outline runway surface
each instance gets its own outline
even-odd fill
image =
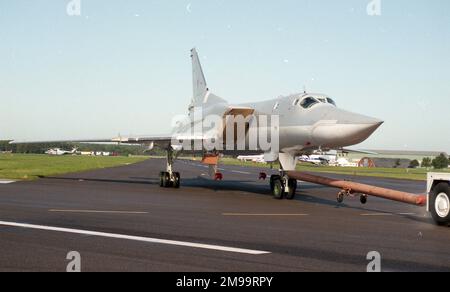
[[[361,205],[358,198],[348,199],[340,206],[336,201],[336,190],[301,182],[295,201],[277,201],[271,197],[268,182],[258,181],[259,169],[223,165],[224,182],[209,181],[207,168],[195,162],[179,161],[174,168],[182,174],[182,189],[163,189],[159,187],[158,173],[165,165],[164,160],[149,160],[138,164],[43,179],[32,182],[16,182],[0,185],[0,271],[65,271],[69,261],[65,258],[71,250],[81,253],[81,271],[224,271],[365,271],[368,264],[367,254],[372,251],[380,252],[383,271],[450,271],[450,228],[435,227],[424,208],[369,197],[368,205]],[[425,193],[425,182],[369,178],[357,178],[356,181],[415,193]],[[333,177],[348,178],[344,176],[328,175]]]

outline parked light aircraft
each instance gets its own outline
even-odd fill
[[[331,162],[330,161],[327,157],[318,155],[302,155],[304,156],[298,158],[301,162],[308,163],[315,165],[327,165]]]
[[[247,156],[243,155],[241,155],[236,158],[239,160],[245,162],[265,163],[264,156],[265,155],[251,155]]]
[[[177,123],[172,134],[159,136],[123,137],[108,139],[93,139],[73,141],[36,141],[24,142],[16,141],[11,143],[77,142],[94,143],[111,142],[146,145],[151,147],[156,146],[163,148],[167,154],[167,168],[160,173],[160,186],[180,188],[181,174],[174,170],[174,161],[181,152],[201,152],[204,158],[203,162],[210,165],[214,169],[215,178],[222,178],[222,174],[218,173],[217,168],[220,153],[236,155],[264,155],[264,161],[270,163],[279,161],[281,166],[279,175],[273,175],[270,180],[270,184],[274,197],[278,199],[286,198],[293,199],[297,188],[297,181],[289,178],[286,173],[296,169],[297,157],[311,154],[318,150],[323,151],[335,150],[346,151],[343,147],[359,144],[372,135],[384,122],[378,119],[347,111],[338,108],[334,100],[327,95],[304,92],[281,97],[266,101],[236,105],[232,104],[212,93],[207,85],[196,49],[192,49],[191,53],[193,72],[193,97],[189,109],[189,114],[185,120]],[[277,123],[263,125],[258,123],[256,127],[262,134],[269,129],[275,129],[277,134],[278,147],[269,149],[262,149],[261,147],[229,150],[228,146],[222,150],[209,147],[208,143],[219,138],[225,138],[228,128],[235,128],[226,123],[219,126],[208,122],[209,129],[194,133],[188,129],[205,123],[208,117],[213,115],[221,117],[240,116],[257,118],[265,116],[277,116]],[[249,138],[250,133],[248,124],[244,137],[234,135],[234,142],[238,144]],[[190,146],[200,141],[201,149],[192,149],[186,145]],[[195,114],[199,108],[203,114],[199,119]]]
[[[76,154],[77,149],[75,148],[70,151],[59,149],[61,148],[53,148],[46,151],[45,154],[58,156],[67,155]]]

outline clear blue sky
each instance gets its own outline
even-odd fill
[[[244,0],[191,0],[127,1],[81,0],[81,16],[71,17],[66,14],[68,0],[0,1],[0,139],[14,138],[21,139],[92,138],[131,134],[156,134],[169,132],[172,115],[185,113],[192,94],[189,50],[195,46],[199,49],[210,88],[233,103],[262,100],[301,91],[305,84],[310,91],[327,93],[337,100],[339,107],[384,119],[386,123],[376,134],[357,148],[397,149],[450,151],[450,0],[382,0],[382,16],[370,17],[366,12],[367,0],[284,0],[278,1]]]

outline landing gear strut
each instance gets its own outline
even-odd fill
[[[281,175],[272,175],[270,179],[270,183],[271,191],[275,199],[281,200],[281,199],[285,198],[289,200],[293,200],[295,197],[298,184],[296,179],[291,179],[283,172],[281,172]]]
[[[160,187],[167,188],[173,187],[174,188],[180,188],[181,184],[181,178],[180,173],[176,172],[173,172],[174,153],[173,149],[169,146],[167,150],[167,154],[166,171],[164,172],[160,172]]]

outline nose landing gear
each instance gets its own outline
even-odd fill
[[[270,183],[271,191],[275,199],[281,200],[281,199],[285,198],[289,200],[293,200],[295,197],[298,184],[296,179],[290,179],[287,175],[281,174],[283,175],[272,175],[270,179]]]

